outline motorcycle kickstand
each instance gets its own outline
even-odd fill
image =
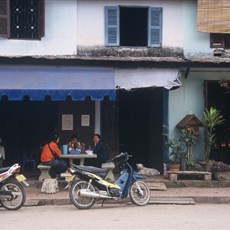
[[[104,205],[105,200],[103,198],[102,202],[102,206],[101,206],[103,209]]]

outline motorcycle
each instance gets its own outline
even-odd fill
[[[143,182],[144,177],[138,173],[134,172],[131,166],[128,161],[131,156],[126,153],[121,153],[114,158],[109,161],[113,162],[120,170],[120,174],[114,183],[104,180],[109,170],[90,166],[81,166],[73,165],[68,171],[70,176],[66,179],[70,184],[69,191],[69,195],[70,199],[74,206],[80,209],[89,209],[94,205],[96,201],[102,200],[103,202],[106,200],[119,200],[127,198],[129,196],[133,204],[140,206],[146,205],[149,201],[150,197],[150,190],[146,183]]]
[[[19,164],[14,164],[13,166],[4,168],[0,168],[0,205],[9,210],[16,210],[21,208],[24,204],[26,200],[26,194],[24,188],[22,184],[26,185],[24,186],[29,186],[24,175],[20,173],[20,168]]]

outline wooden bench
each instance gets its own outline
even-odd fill
[[[109,170],[107,175],[105,179],[108,180],[114,181],[115,178],[114,177],[113,168],[114,170],[115,166],[113,162],[107,162],[109,163],[104,163],[100,166],[103,168],[105,168]]]
[[[212,178],[211,177],[212,174],[210,172],[196,171],[167,171],[167,172],[169,175],[170,180],[175,181],[177,181],[178,177],[178,175],[190,175],[199,176],[203,176],[203,179],[207,181],[211,181]]]
[[[36,167],[40,170],[41,173],[39,177],[39,181],[43,181],[45,179],[49,179],[51,178],[49,174],[49,169],[50,171],[51,166],[40,164]]]

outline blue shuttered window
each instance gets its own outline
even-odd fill
[[[148,46],[151,47],[161,47],[162,43],[162,8],[149,8],[148,31]]]
[[[119,46],[119,26],[120,28],[119,23],[120,19],[119,18],[119,7],[105,7],[105,42],[106,46]]]
[[[120,19],[119,10],[119,6],[115,6],[111,7],[107,6],[109,7],[105,7],[105,45],[108,46],[119,46],[120,44],[120,22],[121,24]],[[161,47],[162,45],[162,8],[151,7],[149,8],[148,17],[148,47]]]

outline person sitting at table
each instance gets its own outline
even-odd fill
[[[93,139],[94,144],[93,151],[94,154],[97,154],[96,165],[97,167],[101,167],[101,164],[106,162],[109,158],[108,149],[106,145],[101,141],[101,136],[98,134],[94,134]]]
[[[67,171],[68,167],[67,163],[63,160],[59,159],[59,156],[62,154],[61,151],[58,146],[59,140],[59,135],[56,133],[55,133],[52,138],[51,142],[47,144],[44,146],[42,151],[40,160],[42,164],[51,166],[49,173],[51,177],[52,178],[56,178],[56,175],[59,174],[63,173]]]
[[[68,144],[68,152],[71,154],[72,151],[73,155],[76,151],[83,152],[85,151],[85,145],[84,143],[80,143],[78,140],[77,136],[75,135],[74,134],[71,138],[71,140]]]

